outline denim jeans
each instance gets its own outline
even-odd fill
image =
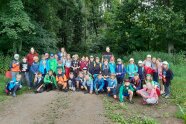
[[[165,83],[164,85],[165,89],[165,94],[169,96],[170,94],[170,84]]]
[[[24,84],[27,84],[29,88],[30,86],[30,81],[29,76],[29,72],[23,72],[21,73],[22,77],[22,81],[20,81]]]
[[[12,80],[15,80],[16,79],[16,75],[20,73],[18,72],[11,72],[12,78]]]

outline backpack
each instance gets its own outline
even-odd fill
[[[122,63],[122,71],[123,73],[124,66]],[[118,65],[119,67],[118,63],[116,67],[118,70]]]

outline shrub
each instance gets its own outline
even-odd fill
[[[9,69],[11,61],[12,61],[12,57],[8,56],[3,56],[5,55],[0,54],[0,61],[1,59],[0,64],[0,74],[5,74],[5,72]]]

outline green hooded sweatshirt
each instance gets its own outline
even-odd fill
[[[56,87],[57,88],[56,78],[54,76],[50,76],[47,74],[44,79],[44,84],[48,84],[52,82],[52,85]]]
[[[134,89],[131,83],[128,87],[128,88],[127,90],[127,88],[124,84],[120,87],[119,92],[119,101],[122,102],[124,101],[123,96],[123,95],[128,93],[128,90],[129,90],[134,91]]]
[[[54,59],[49,59],[49,63],[50,69],[51,70],[54,72],[56,72],[57,68],[57,61],[54,57]]]

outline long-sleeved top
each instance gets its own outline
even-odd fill
[[[27,61],[29,65],[30,67],[34,61],[34,59],[33,61],[34,56],[38,56],[38,53],[35,52],[34,54],[30,53],[28,54],[26,58],[27,58]]]
[[[84,80],[83,85],[83,86],[87,86],[90,87],[90,91],[93,91],[93,81],[90,77],[89,80]]]
[[[94,74],[94,70],[95,62],[93,60],[91,63],[91,60],[88,64],[88,70],[90,74],[91,72],[92,76]]]
[[[53,59],[49,59],[49,63],[50,69],[51,70],[54,72],[56,72],[57,68],[57,61],[54,57]]]
[[[138,66],[138,73],[141,80],[144,80],[145,78],[145,70],[143,66]]]
[[[141,88],[141,80],[140,79],[134,80],[136,79],[132,78],[130,79],[130,83],[134,85],[136,88],[136,90],[140,90]]]
[[[38,73],[39,71],[39,62],[36,62],[32,63],[32,64],[30,68],[31,72],[34,74]]]
[[[127,67],[127,72],[129,76],[130,77],[134,77],[134,74],[138,72],[138,68],[136,64],[128,64]]]
[[[48,73],[44,78],[44,83],[47,84],[51,83],[55,86],[57,87],[56,78],[52,75],[53,76],[49,76]]]
[[[147,98],[153,98],[158,99],[158,95],[156,89],[149,90],[151,91],[149,93],[147,88],[144,88],[139,91],[137,92],[144,93],[142,92],[147,92],[148,94],[149,95],[145,97]]]
[[[29,70],[27,61],[26,63],[22,62],[20,64],[20,71],[23,72],[28,72]]]
[[[50,68],[48,60],[41,60],[39,64],[39,71],[43,74],[47,73],[50,69]],[[46,73],[45,71],[46,68]]]
[[[123,77],[123,79],[126,73],[126,70],[123,64],[117,64],[116,67],[116,76],[119,77]]]
[[[18,60],[13,60],[11,64],[11,71],[14,72],[19,72],[20,70],[20,64]]]
[[[70,68],[71,66],[71,60],[66,60],[65,65],[65,67]]]
[[[97,77],[94,82],[94,89],[96,90],[97,89],[99,91],[103,89],[105,82],[104,84],[104,79],[102,78],[100,79]],[[98,87],[97,88],[97,86],[98,86]]]
[[[117,86],[117,81],[118,80],[109,78],[108,81],[108,87],[116,88]]]
[[[173,74],[172,70],[168,69],[169,70],[164,70],[166,82],[165,81],[166,85],[167,85],[171,84],[171,80],[172,80],[174,75]]]
[[[111,74],[115,74],[116,72],[116,64],[115,63],[111,63],[110,61],[109,66],[110,72]]]
[[[109,65],[105,65],[103,64],[102,68],[102,72],[103,76],[110,76],[111,73],[110,72]]]
[[[123,95],[128,93],[128,90],[134,91],[134,89],[131,83],[129,86],[122,85],[119,90],[119,101],[122,102],[124,101],[123,96]]]
[[[101,72],[102,64],[103,63],[98,62],[100,63],[95,62],[94,65],[94,74],[99,74]]]

